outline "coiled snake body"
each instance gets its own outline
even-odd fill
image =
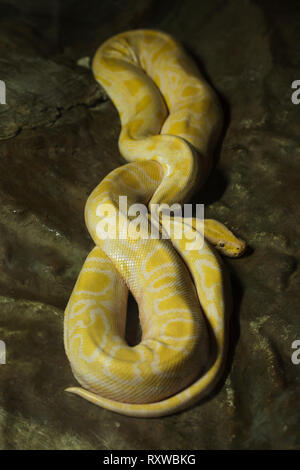
[[[172,204],[184,201],[206,177],[211,167],[211,153],[221,128],[221,109],[215,94],[178,43],[165,33],[149,30],[138,30],[120,34],[108,40],[98,50],[92,63],[95,77],[107,92],[119,112],[122,128],[119,141],[120,152],[129,163],[112,171],[95,189],[88,199],[85,211],[86,224],[96,246],[87,257],[65,311],[64,335],[65,347],[74,375],[82,386],[67,389],[104,408],[131,416],[150,417],[167,415],[188,407],[212,389],[222,373],[227,344],[226,297],[230,290],[219,258],[211,244],[230,256],[239,256],[246,245],[220,223],[212,220],[205,220],[203,246],[199,249],[187,249],[187,238],[142,237],[137,239],[132,236],[108,238],[102,237],[97,228],[103,217],[102,207],[116,209],[118,220],[124,222],[125,215],[118,206],[119,196],[127,196],[127,204]],[[126,314],[128,290],[132,292],[138,304],[142,333],[141,342],[132,348],[125,341]],[[194,232],[202,236],[194,219],[179,221],[175,217],[171,223],[173,228],[180,223],[191,226]],[[149,235],[150,221],[144,216],[143,232]]]

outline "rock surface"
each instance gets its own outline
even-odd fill
[[[300,11],[298,1],[195,1],[89,1],[82,3],[69,0],[58,10],[53,9],[54,2],[27,1],[27,8],[12,0],[0,6],[0,78],[7,84],[7,105],[0,105],[0,263],[0,339],[6,342],[8,364],[0,366],[0,449],[295,449],[300,447],[299,416],[300,412],[299,389],[300,366],[291,363],[292,342],[300,337],[299,305],[300,301],[299,282],[300,209],[299,198],[300,143],[299,139],[300,107],[291,103],[291,82],[299,78]],[[83,211],[88,194],[108,172],[123,163],[117,147],[120,126],[117,112],[86,68],[76,65],[79,58],[92,56],[102,40],[120,31],[144,27],[158,28],[173,34],[195,58],[222,99],[227,121],[217,154],[218,162],[207,183],[194,197],[194,202],[206,203],[206,216],[219,219],[249,243],[251,248],[244,258],[225,261],[232,277],[234,300],[227,370],[219,386],[209,398],[183,413],[160,419],[135,419],[111,413],[63,391],[66,387],[75,383],[63,347],[63,311],[85,257],[93,245],[84,224]]]

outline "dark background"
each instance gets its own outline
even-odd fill
[[[0,365],[0,448],[5,449],[290,449],[299,448],[299,367],[291,362],[292,342],[300,337],[299,306],[299,184],[300,150],[299,141],[300,107],[291,103],[291,82],[300,78],[300,9],[298,1],[203,0],[79,1],[15,1],[0,1],[0,77],[7,85],[7,105],[0,105],[0,337],[7,345],[7,365]],[[218,219],[247,241],[250,247],[247,255],[240,259],[225,261],[232,278],[234,306],[231,324],[230,349],[225,376],[209,398],[183,413],[160,419],[136,419],[114,414],[64,392],[65,387],[75,384],[63,347],[63,312],[83,262],[92,245],[83,220],[84,204],[90,192],[107,173],[124,162],[118,151],[117,140],[120,128],[117,112],[87,69],[76,63],[84,57],[92,58],[97,48],[105,39],[121,31],[145,27],[157,28],[173,34],[193,56],[220,96],[225,114],[224,132],[215,156],[218,161],[205,186],[197,191],[193,201],[206,203],[206,216]]]

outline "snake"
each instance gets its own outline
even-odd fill
[[[224,370],[228,346],[228,320],[232,294],[229,279],[218,251],[227,256],[238,257],[245,251],[246,244],[218,220],[171,216],[168,225],[157,209],[185,203],[205,181],[213,165],[213,154],[223,126],[223,114],[219,99],[183,46],[167,33],[149,29],[140,29],[121,33],[105,41],[96,52],[91,66],[95,79],[106,92],[119,114],[121,129],[118,143],[120,152],[127,162],[111,171],[90,194],[85,205],[85,223],[95,245],[85,260],[65,310],[64,321],[64,340],[65,350],[74,376],[81,386],[72,386],[65,390],[110,411],[133,417],[160,417],[179,412],[191,406],[213,391]],[[127,304],[130,291],[137,303],[142,334],[139,344],[129,345],[126,339]],[[127,208],[138,206],[139,237],[123,229],[136,220],[120,204],[120,197],[126,197]],[[152,236],[150,215],[141,210],[155,207],[156,236]],[[114,236],[107,236],[113,228],[112,222],[105,233],[102,223],[113,220],[117,228]],[[189,237],[184,229],[180,238],[173,235],[176,227],[190,228]],[[202,243],[190,247],[191,234]]]

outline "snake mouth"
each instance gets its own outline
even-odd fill
[[[236,258],[241,256],[246,252],[247,246],[246,242],[239,240],[239,245],[233,249],[234,250],[230,253],[227,253],[227,256],[231,257]]]

